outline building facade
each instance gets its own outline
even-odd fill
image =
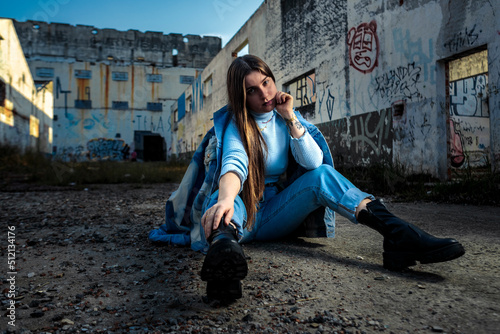
[[[160,32],[119,31],[112,29],[100,29],[90,26],[61,24],[32,21],[14,22],[21,45],[35,81],[39,83],[52,82],[54,89],[54,134],[53,155],[60,160],[120,160],[129,159],[135,151],[138,159],[149,161],[166,160],[171,152],[171,105],[194,80],[208,63],[221,49],[221,39],[217,37],[174,34],[166,35]]]
[[[23,152],[30,150],[48,154],[52,153],[53,127],[53,86],[51,82],[36,85],[34,81],[25,58],[12,21],[8,19],[0,19],[0,145],[16,146]]]
[[[445,1],[440,0],[407,1],[339,0],[266,0],[231,40],[195,79],[194,83],[183,92],[172,106],[173,152],[180,155],[193,151],[206,131],[212,126],[212,113],[227,103],[225,76],[231,61],[244,49],[268,62],[275,75],[278,89],[289,92],[295,97],[295,106],[310,121],[318,126],[328,140],[336,165],[352,166],[383,162],[399,163],[414,173],[428,173],[442,179],[449,178],[454,169],[487,166],[497,170],[500,166],[500,10],[498,1],[474,0]]]

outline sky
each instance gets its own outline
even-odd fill
[[[110,28],[124,31],[134,29],[142,32],[151,31],[162,32],[166,34],[173,33],[216,36],[222,38],[222,46],[224,46],[259,7],[265,0],[121,0],[20,0],[16,1],[0,0],[0,17],[12,18],[22,22],[28,20],[33,20],[49,22],[88,25],[101,29]]]

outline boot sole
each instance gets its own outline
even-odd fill
[[[465,254],[465,248],[459,243],[455,243],[438,249],[423,253],[405,252],[383,252],[383,267],[392,271],[401,271],[406,269],[410,266],[416,265],[418,260],[421,264],[438,263],[453,260]]]
[[[242,293],[240,280],[244,279],[248,272],[248,267],[246,259],[240,245],[234,241],[226,240],[221,240],[211,246],[205,258],[201,272],[201,279],[207,282],[207,296],[212,299],[227,300],[231,300],[241,298]]]

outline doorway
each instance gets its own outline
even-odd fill
[[[143,150],[144,157],[144,161],[165,161],[166,159],[164,145],[164,140],[162,136],[156,135],[148,135],[144,137],[144,152]]]
[[[143,161],[166,161],[166,143],[164,138],[159,134],[153,133],[150,131],[134,131],[134,143],[135,151],[137,154],[137,159]]]
[[[449,88],[449,137],[449,156],[451,168],[457,171],[468,168],[487,167],[490,163],[490,120],[488,102],[488,72],[487,49],[448,62]]]

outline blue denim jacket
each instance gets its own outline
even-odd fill
[[[165,209],[166,215],[166,220],[164,224],[149,233],[149,239],[154,242],[161,242],[182,245],[187,245],[191,244],[191,248],[196,251],[206,251],[207,245],[201,221],[201,217],[207,208],[211,194],[217,190],[221,167],[223,135],[232,117],[226,106],[214,113],[214,125],[206,134],[193,156],[179,187],[167,200]],[[326,141],[322,134],[317,127],[308,122],[296,111],[295,113],[300,122],[307,130],[323,151],[323,164],[333,165],[333,159]],[[295,159],[289,159],[289,165],[287,171],[287,178],[283,185],[285,187],[308,170],[295,163]],[[324,220],[327,228],[327,237],[334,237],[334,212],[326,208]]]

